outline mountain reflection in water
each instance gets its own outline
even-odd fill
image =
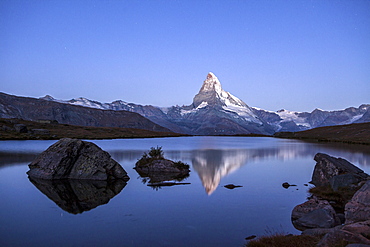
[[[77,180],[47,180],[31,178],[29,177],[30,182],[39,190],[58,205],[62,209],[72,214],[77,214],[88,211],[101,205],[106,204],[115,196],[120,193],[127,183],[122,180],[115,180],[111,182],[105,181]]]
[[[234,171],[238,169],[247,162],[248,156],[244,150],[205,150],[201,152],[195,151],[192,160],[192,164],[195,171],[197,172],[208,195],[212,194],[220,183],[221,178]]]
[[[355,164],[359,164],[364,167],[370,165],[369,147],[365,145],[329,144],[309,143],[302,145],[297,145],[293,142],[273,147],[250,148],[240,149],[204,149],[190,150],[166,151],[166,156],[174,160],[180,160],[191,163],[194,171],[197,173],[208,195],[212,194],[218,186],[222,178],[237,170],[248,163],[263,160],[273,159],[278,160],[290,160],[300,158],[305,158],[309,157],[312,161],[312,167],[315,163],[313,158],[319,148],[321,152],[327,153],[333,156],[342,157]],[[114,158],[120,162],[125,161],[135,162],[142,152],[136,151],[116,151],[110,152]]]

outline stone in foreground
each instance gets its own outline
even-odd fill
[[[363,221],[369,220],[370,218],[370,180],[369,180],[356,192],[352,198],[345,206],[345,212],[346,224]]]
[[[313,159],[317,162],[313,172],[312,179],[311,183],[317,186],[324,186],[331,185],[334,189],[338,189],[341,187],[347,187],[352,184],[356,184],[369,178],[369,175],[363,172],[363,171],[346,160],[341,158],[337,158],[321,153],[317,153]]]
[[[65,138],[52,145],[45,151],[40,154],[29,166],[30,170],[26,173],[32,178],[47,179],[78,179],[101,180],[122,179],[127,181],[129,178],[125,170],[106,152],[93,143],[75,139]]]
[[[292,218],[292,222],[295,228],[302,231],[307,229],[314,228],[331,228],[341,223],[334,209],[327,200],[318,200],[313,198],[299,205],[298,205],[293,209],[291,217]]]

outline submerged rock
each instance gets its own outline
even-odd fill
[[[47,179],[79,179],[102,180],[118,179],[129,180],[129,178],[125,170],[116,161],[111,158],[110,154],[104,151],[93,143],[79,140],[76,139],[64,138],[52,145],[45,151],[40,154],[29,166],[30,170],[26,173],[32,178]]]
[[[256,238],[258,236],[254,235],[252,235],[247,237],[246,236],[245,240],[251,240]]]
[[[224,186],[224,187],[228,189],[234,189],[240,187],[244,187],[240,185],[229,184]]]
[[[292,186],[298,186],[294,184],[289,184],[288,182],[284,182],[282,185],[282,188],[283,186],[286,190],[287,189]]]

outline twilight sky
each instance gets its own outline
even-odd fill
[[[119,99],[129,102],[159,106],[190,105],[210,70],[219,78],[224,89],[243,100],[247,105],[275,111],[281,109],[310,112],[316,108],[335,110],[370,102],[370,0],[223,0],[147,0],[134,1],[126,0],[83,1],[73,0],[0,0],[0,91],[20,96],[41,97],[47,94],[59,99],[69,99],[83,97],[103,102],[109,102]]]

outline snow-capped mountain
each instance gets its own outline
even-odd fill
[[[216,76],[211,72],[207,76],[198,94],[194,97],[192,106],[196,109],[203,108],[207,106],[213,106],[211,107],[220,106],[224,112],[236,114],[242,118],[247,121],[263,125],[263,121],[257,117],[257,116],[253,111],[248,105],[238,98],[227,92],[222,89],[221,84]]]
[[[274,112],[247,106],[245,102],[223,90],[220,81],[211,71],[207,76],[200,90],[193,100],[192,104],[185,106],[159,107],[148,105],[139,105],[119,100],[111,103],[102,103],[84,98],[79,98],[66,101],[57,100],[48,95],[40,99],[51,101],[94,108],[119,111],[123,110],[138,113],[154,122],[175,132],[182,133],[200,135],[218,135],[222,134],[226,135],[241,134],[272,134],[278,131],[299,131],[324,126],[366,122],[370,122],[370,105],[362,105],[358,108],[352,107],[338,111],[325,111],[317,109],[310,113],[306,112],[296,112],[285,110]]]
[[[271,112],[260,109],[254,108],[256,114],[262,118],[275,128],[276,131],[298,131],[310,129],[318,127],[330,126],[337,125],[342,125],[354,123],[370,122],[370,104],[363,104],[357,108],[353,107],[350,107],[343,110],[333,111],[325,111],[320,109],[316,109],[310,113],[306,112],[297,112],[285,110],[280,110],[276,112]]]

